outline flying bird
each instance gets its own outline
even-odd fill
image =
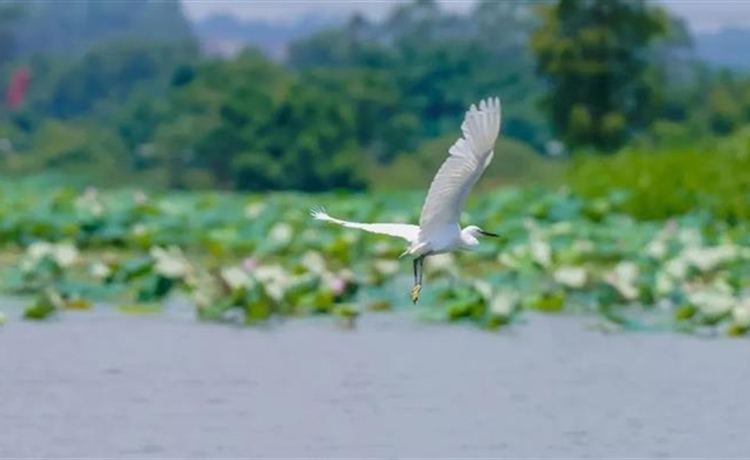
[[[311,214],[313,218],[350,228],[402,238],[407,241],[408,246],[401,256],[413,256],[414,285],[410,296],[416,305],[422,288],[422,274],[424,261],[428,256],[461,250],[470,250],[478,246],[480,236],[499,237],[475,225],[468,225],[462,229],[459,220],[470,191],[491,162],[494,154],[494,147],[501,127],[501,107],[499,98],[481,100],[478,105],[472,104],[466,113],[461,128],[463,135],[449,148],[449,155],[433,178],[424,203],[418,225],[395,223],[362,223],[346,221],[332,217],[322,210],[313,210]]]

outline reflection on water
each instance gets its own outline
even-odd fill
[[[532,317],[527,324],[501,333],[485,333],[469,327],[426,325],[410,314],[366,314],[355,332],[337,329],[330,319],[290,321],[271,329],[245,329],[195,323],[193,319],[176,315],[133,317],[117,314],[89,312],[42,324],[11,321],[1,329],[2,375],[0,382],[0,457],[41,456],[176,457],[180,456],[405,457],[739,457],[750,453],[750,441],[744,433],[750,424],[748,383],[747,346],[745,340],[714,340],[668,334],[602,334],[587,330],[585,321],[568,317]]]

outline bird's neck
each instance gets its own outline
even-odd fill
[[[479,243],[478,239],[467,229],[463,229],[461,232],[461,242],[463,249],[471,249],[476,247]]]

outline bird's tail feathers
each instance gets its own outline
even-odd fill
[[[322,206],[316,209],[312,209],[310,214],[314,219],[353,228],[358,228],[359,226],[366,225],[360,223],[347,221],[333,217],[327,213],[327,212]]]
[[[370,223],[352,222],[332,217],[322,209],[313,209],[310,214],[314,219],[328,222],[340,225],[349,228],[357,229],[373,233],[382,234],[402,238],[411,243],[418,238],[419,231],[419,227],[415,225],[396,223]]]
[[[313,218],[317,220],[328,221],[335,221],[335,219],[330,216],[322,206],[315,208],[311,209],[310,214]]]

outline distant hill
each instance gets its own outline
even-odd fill
[[[694,38],[695,48],[695,52],[698,58],[716,67],[726,67],[738,70],[750,71],[750,28],[741,29],[737,28],[729,28],[713,33],[695,34]]]
[[[132,38],[141,40],[184,41],[193,39],[190,21],[185,17],[179,2],[159,1],[155,0],[107,1],[96,0],[59,2],[55,1],[33,2],[26,0],[12,2],[20,11],[20,16],[14,23],[13,31],[16,53],[22,55],[37,52],[68,54],[84,53],[100,42],[115,39]]]
[[[288,24],[283,24],[261,20],[247,20],[228,15],[214,15],[193,24],[194,32],[208,53],[223,55],[234,55],[246,46],[258,47],[271,57],[279,59],[284,57],[288,44],[293,40],[307,36],[322,29],[341,24],[342,19],[331,17],[309,16]],[[738,70],[750,70],[750,28],[744,29],[731,28],[712,33],[694,34],[694,50],[696,57],[715,67],[727,67]]]
[[[339,24],[341,20],[325,17],[309,16],[288,24],[272,22],[261,20],[246,20],[228,15],[215,15],[194,23],[194,31],[207,53],[223,55],[234,55],[244,47],[251,46],[259,48],[271,57],[279,59],[284,57],[289,42],[328,27]]]
[[[143,40],[180,41],[197,38],[209,54],[232,55],[248,45],[258,47],[271,57],[278,59],[284,58],[288,43],[325,28],[342,24],[343,18],[314,15],[303,17],[291,23],[280,23],[262,20],[250,20],[228,15],[215,15],[193,23],[187,19],[179,2],[158,0],[140,0],[118,1],[84,0],[66,2],[17,0],[3,2],[4,6],[19,6],[22,11],[21,17],[14,22],[13,33],[17,55],[36,52],[71,53],[83,53],[95,45],[107,40],[132,37]],[[750,28],[730,28],[711,33],[693,33],[695,56],[713,66],[750,71]]]

